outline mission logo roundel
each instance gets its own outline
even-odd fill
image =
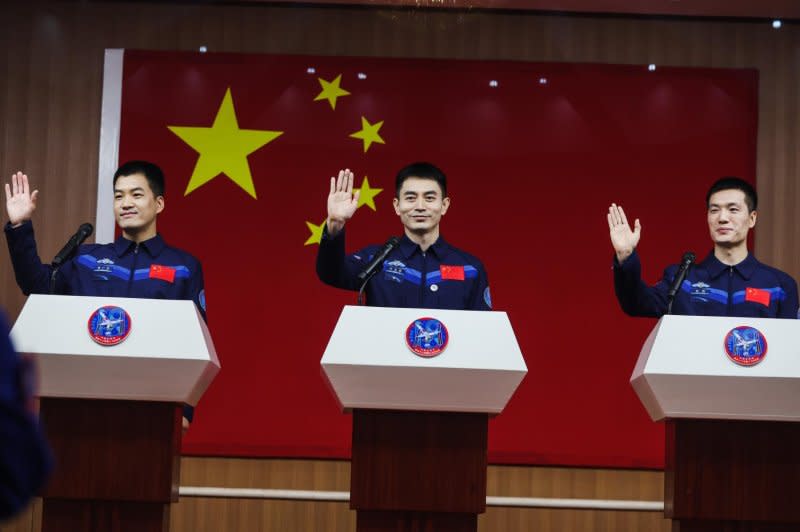
[[[767,342],[765,337],[758,329],[748,326],[738,326],[728,332],[725,337],[724,344],[726,353],[733,362],[742,366],[753,366],[761,362],[764,358],[767,352]]]
[[[99,308],[90,315],[88,322],[88,331],[93,340],[99,344],[109,346],[118,344],[125,340],[130,332],[131,328],[131,320],[130,316],[123,308],[115,306],[104,306]]]
[[[406,330],[405,336],[408,347],[416,354],[421,357],[430,358],[437,356],[444,351],[448,344],[449,338],[449,334],[445,325],[437,319],[430,317],[423,317],[415,320],[410,324]]]

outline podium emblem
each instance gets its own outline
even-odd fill
[[[725,338],[724,345],[726,353],[731,360],[737,364],[743,366],[753,366],[761,362],[764,358],[767,352],[767,342],[765,336],[757,329],[747,326],[739,326],[728,332]]]
[[[104,306],[97,309],[90,317],[88,321],[88,331],[93,340],[99,344],[109,346],[118,344],[125,340],[130,332],[131,328],[131,320],[130,316],[123,308],[115,306]]]
[[[434,357],[442,353],[447,346],[449,339],[449,334],[445,325],[440,321],[431,317],[425,317],[414,320],[406,330],[405,336],[408,347],[416,354],[421,357],[430,358]]]

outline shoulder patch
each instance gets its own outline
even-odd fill
[[[384,279],[399,283],[403,282],[407,267],[401,260],[384,261],[383,267]]]

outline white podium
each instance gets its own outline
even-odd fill
[[[488,417],[501,412],[528,371],[506,313],[492,312],[345,306],[321,360],[322,371],[343,410],[353,412],[353,430],[351,472],[351,508],[357,509],[357,531],[402,530],[477,531],[477,515],[485,511]],[[406,339],[409,328],[412,336],[447,338],[446,346],[439,354],[416,354]],[[432,325],[420,318],[434,318],[440,323]]]
[[[631,378],[632,385],[653,420],[666,420],[665,514],[673,520],[673,531],[800,531],[800,491],[796,488],[800,475],[800,356],[800,320],[715,317],[664,316],[658,323],[645,342]]]
[[[168,531],[170,503],[178,499],[182,404],[195,404],[221,368],[208,329],[192,301],[66,296],[30,295],[10,335],[18,351],[37,358],[40,377],[41,417],[56,460],[56,470],[44,493],[42,528],[44,532],[84,530]],[[123,308],[131,320],[128,335],[116,345],[104,345],[92,339],[90,318],[99,307]],[[105,310],[93,325],[102,342],[111,342],[121,312]]]

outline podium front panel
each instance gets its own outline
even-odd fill
[[[632,385],[654,421],[666,418],[691,418],[787,421],[800,421],[800,341],[800,320],[715,317],[665,316],[659,322],[645,342],[631,379]],[[736,327],[754,327],[764,338],[764,352],[758,363],[751,366],[738,365],[726,352],[726,338]],[[734,344],[751,341],[735,337]]]
[[[373,409],[500,413],[528,371],[506,313],[492,312],[346,306],[343,310],[321,361],[322,369],[343,409],[364,408]],[[407,344],[405,336],[408,327],[424,316],[438,319],[447,328],[448,340],[446,348],[437,356],[427,357],[416,355]]]

